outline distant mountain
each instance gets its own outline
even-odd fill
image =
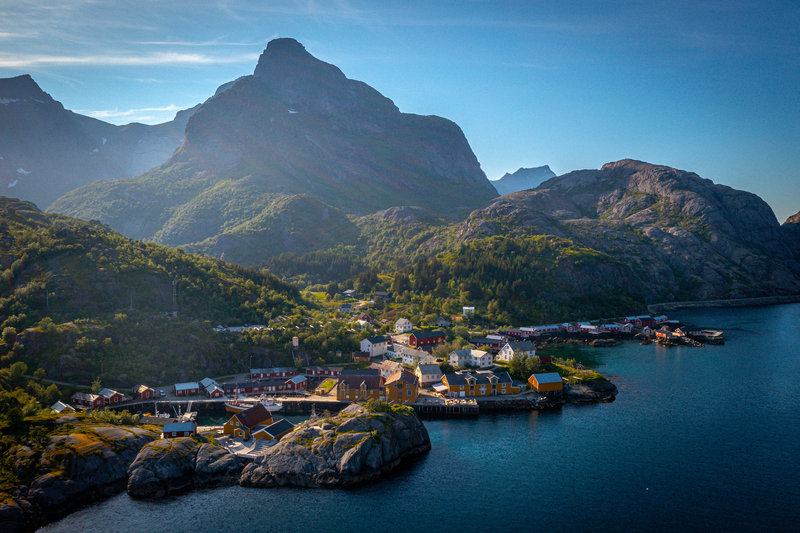
[[[474,212],[456,231],[459,242],[494,236],[555,235],[621,260],[632,268],[631,284],[643,287],[648,300],[700,299],[754,296],[800,292],[800,268],[792,258],[792,246],[768,205],[756,195],[714,183],[693,173],[632,160],[624,160],[604,165],[601,169],[576,171],[546,181],[536,189],[514,193],[494,200],[485,208]]]
[[[455,220],[497,196],[458,125],[439,117],[401,113],[392,102],[366,84],[346,78],[340,70],[311,56],[300,43],[291,39],[271,40],[252,74],[225,85],[196,110],[187,124],[185,142],[169,161],[133,180],[106,180],[69,193],[54,203],[51,209],[75,216],[101,220],[126,234],[171,245],[183,245],[257,265],[272,254],[297,248],[297,241],[321,248],[328,245],[326,238],[315,244],[313,234],[293,236],[276,207],[297,205],[292,202],[275,203],[279,196],[303,194],[319,203],[310,213],[327,211],[343,228],[347,225],[335,212],[362,215],[394,206],[411,205],[435,211]],[[247,228],[247,257],[235,251],[244,242],[230,232],[241,234]],[[320,216],[316,228],[323,228],[331,221]],[[349,229],[340,238],[344,242],[350,238]],[[265,207],[271,214],[262,217]]]
[[[508,173],[496,180],[490,182],[501,196],[515,192],[535,188],[543,182],[556,176],[549,167],[548,165],[531,168],[521,168],[512,174]]]
[[[153,126],[135,123],[123,126],[114,125],[69,111],[41,89],[28,74],[12,78],[0,79],[0,141],[0,191],[34,202],[43,207],[48,206],[53,200],[73,189],[100,179],[135,176],[167,160],[181,143],[190,112],[180,112],[173,121]]]

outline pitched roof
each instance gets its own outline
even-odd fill
[[[204,388],[208,388],[213,385],[218,385],[218,383],[213,379],[209,377],[205,378],[199,382],[203,387]]]
[[[380,372],[379,369],[371,369],[373,368],[366,369],[344,368],[342,371],[342,376],[379,376]]]
[[[134,392],[138,394],[146,391],[147,390],[155,390],[143,384],[141,384],[134,388]]]
[[[195,431],[196,427],[195,422],[175,422],[173,423],[166,423],[163,429],[163,433],[171,432],[190,431]]]
[[[105,398],[109,398],[115,395],[116,394],[121,394],[116,391],[108,388],[103,388],[103,389],[99,391],[98,395],[103,397]]]
[[[359,389],[363,383],[366,387],[369,390],[380,389],[382,382],[382,378],[378,375],[342,375],[339,381],[339,384],[345,383],[349,389]]]
[[[75,400],[80,400],[85,401],[94,402],[99,396],[95,394],[83,392],[77,392],[72,395],[73,402]]]
[[[465,385],[468,383],[467,379],[471,377],[475,380],[475,385],[490,384],[494,378],[498,384],[505,383],[512,383],[512,380],[508,372],[485,371],[471,372],[462,371],[460,372],[446,374],[447,381],[450,386],[457,385]]]
[[[256,404],[256,405],[234,415],[244,427],[251,428],[271,418],[271,416],[264,406],[260,403]]]
[[[286,381],[289,382],[294,382],[292,383],[298,384],[303,382],[307,380],[306,376],[302,375],[298,375],[291,378]]]
[[[445,337],[444,333],[440,331],[421,331],[417,332],[410,333],[417,339],[428,338],[441,337]]]
[[[186,382],[182,383],[178,383],[173,386],[177,390],[186,390],[199,389],[199,384],[196,382]]]
[[[437,374],[441,375],[442,373],[439,364],[422,364],[418,367],[421,374],[425,375],[426,374]]]
[[[532,375],[539,384],[554,383],[562,383],[562,378],[558,373],[554,372],[548,373],[536,373]]]
[[[380,336],[376,336],[367,338],[365,340],[369,341],[371,344],[375,344],[383,342],[387,342],[387,340],[385,336],[381,335]]]
[[[416,375],[409,372],[405,370],[400,370],[391,375],[386,381],[385,384],[387,386],[398,381],[402,381],[413,387],[418,387],[419,379]]]
[[[279,435],[292,430],[296,426],[285,419],[281,419],[266,427],[265,430],[270,436],[275,437]]]
[[[55,411],[59,413],[60,413],[66,409],[74,411],[73,407],[61,401],[56,401],[50,408]]]
[[[520,350],[521,352],[534,351],[535,349],[535,344],[530,341],[510,341],[506,343],[512,350]]]
[[[389,360],[384,360],[379,366],[380,368],[393,371],[397,371],[402,369],[402,364],[398,362]]]
[[[252,374],[259,374],[282,373],[293,372],[296,370],[291,367],[275,367],[271,368],[261,368],[251,369],[250,372]]]

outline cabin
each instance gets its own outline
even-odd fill
[[[224,383],[222,387],[226,395],[245,394],[273,393],[282,391],[286,389],[286,380],[281,379],[266,381],[250,381],[230,383]]]
[[[615,323],[607,323],[605,324],[601,324],[599,327],[600,330],[604,332],[616,333],[620,332],[620,325]]]
[[[385,393],[387,401],[397,403],[412,403],[416,401],[419,394],[419,380],[417,376],[405,370],[401,369],[390,376],[384,383]]]
[[[439,316],[434,324],[437,327],[449,327],[452,323],[443,317]]]
[[[438,364],[421,364],[415,368],[414,372],[423,387],[437,383],[441,380],[443,374]]]
[[[200,391],[200,387],[199,383],[195,382],[186,382],[184,383],[179,383],[174,385],[174,392],[176,396],[183,396],[198,395]]]
[[[622,333],[630,334],[633,330],[633,325],[629,323],[625,323],[627,324],[621,324],[619,330]]]
[[[188,437],[196,435],[196,423],[192,421],[186,422],[173,422],[164,424],[161,436],[162,439],[184,437]]]
[[[598,331],[598,327],[587,322],[582,322],[578,324],[579,330],[582,333],[597,333]]]
[[[493,356],[486,351],[474,349],[464,349],[451,352],[448,358],[448,361],[451,366],[462,367],[469,366],[481,368],[488,368],[492,366],[493,362]]]
[[[104,388],[99,391],[98,395],[105,399],[104,400],[106,405],[111,405],[116,404],[122,402],[124,398],[123,394],[117,391],[108,388]]]
[[[529,328],[519,328],[522,330],[529,330],[532,336],[539,336],[547,334],[553,334],[561,332],[561,326],[558,324],[551,324],[549,325],[542,325],[532,326]]]
[[[442,378],[442,385],[447,388],[442,391],[446,395],[453,398],[475,397],[499,395],[516,394],[520,392],[520,387],[515,387],[508,372],[479,371],[475,372],[460,371],[453,373],[445,374]]]
[[[289,378],[295,376],[296,373],[294,368],[288,367],[274,367],[272,368],[258,368],[250,370],[250,379],[259,380],[274,379]]]
[[[310,378],[315,377],[321,377],[325,378],[330,377],[336,377],[340,376],[342,371],[342,367],[317,366],[313,366],[306,369],[306,377]]]
[[[576,324],[568,323],[563,323],[559,325],[561,326],[560,327],[563,332],[570,333],[575,333],[579,331],[578,327]]]
[[[545,373],[533,374],[529,377],[528,382],[533,390],[540,392],[546,392],[559,391],[563,390],[563,381],[560,375],[555,372]]]
[[[223,389],[217,384],[213,384],[204,390],[209,398],[222,398],[225,394]]]
[[[534,343],[530,341],[509,341],[501,348],[495,359],[499,361],[510,362],[517,351],[528,357],[532,357],[536,355],[536,351]]]
[[[61,401],[57,401],[52,405],[50,407],[53,412],[57,413],[61,413],[67,411],[74,412],[75,410],[73,407]]]
[[[344,297],[349,298],[353,298],[357,295],[357,291],[353,289],[348,289],[342,292],[342,293]]]
[[[656,331],[655,332],[655,336],[660,339],[671,340],[677,337],[673,332],[667,329],[660,329]]]
[[[133,391],[136,397],[141,400],[151,400],[155,397],[155,393],[154,389],[145,385],[141,384],[134,387]]]
[[[306,376],[295,376],[285,381],[285,390],[294,392],[306,389],[308,381]]]
[[[365,352],[370,354],[370,357],[376,357],[387,353],[388,339],[383,335],[365,338],[361,341],[360,348],[361,352]]]
[[[352,352],[352,357],[354,362],[367,362],[369,361],[371,356],[369,352],[359,351],[357,352]]]
[[[418,350],[395,344],[395,354],[399,354],[402,364],[404,365],[413,367],[419,364],[432,364],[436,362],[435,358],[430,354],[422,350]]]
[[[670,319],[665,315],[660,315],[653,318],[653,321],[655,325],[659,325],[668,321]]]
[[[343,372],[337,384],[337,400],[342,401],[365,401],[369,399],[376,399],[385,400],[386,398],[383,386],[383,379],[379,374],[349,374]]]
[[[505,344],[506,340],[504,336],[496,335],[488,335],[485,337],[470,338],[469,343],[477,348],[481,347],[486,346],[495,351],[500,350],[503,345]]]
[[[446,337],[444,333],[440,331],[421,331],[419,332],[412,332],[409,336],[409,345],[410,347],[428,351],[433,349],[437,344],[442,344],[446,341]]]
[[[278,440],[283,436],[294,429],[295,425],[284,419],[280,419],[268,425],[259,425],[253,428],[252,435],[254,439]]]
[[[648,337],[653,335],[653,331],[651,327],[647,326],[643,328],[642,329],[642,334]]]
[[[229,420],[223,425],[223,433],[227,435],[231,435],[235,438],[246,439],[250,439],[252,429],[260,425],[268,425],[272,423],[272,416],[262,404],[258,403],[252,407],[231,416]]]
[[[413,331],[413,325],[410,320],[405,318],[401,318],[396,321],[395,326],[395,333],[407,333]]]
[[[105,398],[95,394],[81,392],[77,392],[72,395],[71,400],[73,404],[92,409],[102,408],[105,404]]]
[[[362,325],[362,326],[373,322],[373,321],[372,317],[368,314],[363,312],[357,316],[356,319],[357,322]]]
[[[207,392],[209,388],[215,386],[219,388],[219,384],[214,380],[211,378],[207,377],[200,381],[199,383],[201,387],[201,389],[205,392]]]
[[[623,320],[634,325],[634,326],[641,327],[647,326],[651,327],[655,325],[655,321],[652,316],[646,315],[640,315],[638,316],[633,316],[625,317]]]

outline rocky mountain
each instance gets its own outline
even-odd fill
[[[10,194],[46,207],[55,199],[73,189],[100,179],[135,176],[167,160],[182,142],[184,130],[191,111],[179,112],[173,121],[153,126],[136,123],[118,126],[72,112],[41,89],[28,74],[12,78],[0,79],[0,133],[0,189]]]
[[[482,209],[474,211],[457,230],[458,240],[465,241],[496,235],[516,236],[545,234],[558,236],[622,260],[630,266],[634,277],[630,282],[644,286],[648,300],[700,299],[753,296],[800,292],[800,268],[791,258],[791,246],[769,206],[756,195],[714,183],[693,173],[634,160],[622,160],[604,165],[601,169],[576,171],[548,180],[533,190],[518,192],[498,198]]]
[[[788,217],[781,227],[784,237],[787,241],[795,259],[800,264],[800,212]]]
[[[307,195],[305,202],[320,202],[307,214],[327,212],[341,227],[347,226],[337,212],[361,215],[399,205],[415,205],[457,219],[497,196],[458,126],[444,118],[401,113],[391,101],[366,84],[346,77],[338,68],[311,56],[300,43],[289,38],[270,41],[252,74],[221,87],[217,94],[199,107],[187,124],[185,142],[166,163],[132,180],[108,180],[89,185],[60,198],[51,208],[56,211],[102,221],[130,236],[172,245],[184,245],[255,265],[276,251],[325,246],[310,239],[305,246],[291,240],[291,224],[283,226],[283,218],[274,208],[279,195]],[[233,251],[247,241],[247,258]],[[330,221],[321,215],[317,228],[327,226]],[[265,208],[271,210],[271,216],[262,216]],[[343,240],[349,239],[350,232],[345,230]]]
[[[530,168],[521,168],[513,173],[507,173],[497,180],[492,180],[491,183],[500,195],[504,195],[523,190],[535,188],[543,182],[556,176],[547,164],[543,166]]]

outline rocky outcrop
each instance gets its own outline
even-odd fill
[[[622,160],[607,164],[598,170],[580,170],[550,179],[535,189],[515,193],[496,199],[483,209],[475,211],[455,232],[461,242],[496,235],[554,235],[620,259],[630,268],[626,281],[650,301],[699,300],[800,293],[800,268],[791,251],[797,247],[790,238],[796,225],[788,221],[782,229],[769,206],[756,195],[714,183],[690,172],[633,160]],[[607,284],[606,276],[598,275],[592,281],[597,284]]]
[[[201,443],[190,437],[164,439],[153,442],[143,447],[129,467],[127,489],[129,495],[142,498],[156,498],[189,490],[195,488],[221,486],[235,484],[242,469],[242,463],[240,459],[218,446],[207,443]]]
[[[78,423],[70,433],[51,436],[37,464],[30,464],[30,451],[24,444],[13,448],[15,473],[19,478],[30,480],[18,488],[12,501],[0,505],[0,522],[4,531],[27,530],[60,518],[80,507],[120,492],[125,488],[128,467],[142,446],[157,437],[154,432],[136,427],[94,425]]]
[[[618,392],[617,387],[609,381],[602,379],[597,379],[574,384],[565,385],[563,393],[566,402],[575,404],[586,403],[613,402]]]
[[[289,485],[307,487],[327,487],[348,486],[374,479],[394,468],[407,457],[426,452],[431,448],[427,431],[411,408],[395,406],[387,408],[386,412],[373,412],[358,404],[352,404],[335,416],[307,421],[297,427],[264,455],[244,468],[240,481],[241,485],[251,487],[268,487]]]

